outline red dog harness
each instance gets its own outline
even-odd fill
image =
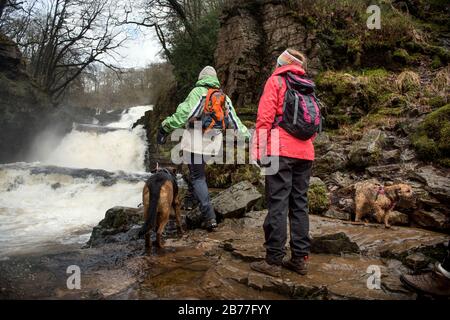
[[[379,196],[382,195],[386,195],[386,197],[388,197],[391,201],[391,205],[388,209],[388,210],[392,210],[396,205],[398,203],[394,201],[387,196],[385,190],[383,186],[379,186],[379,188],[378,188],[376,197],[375,201],[377,201]]]

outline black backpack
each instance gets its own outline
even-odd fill
[[[287,84],[287,89],[284,100],[282,117],[277,122],[278,125],[293,136],[301,140],[309,140],[317,133],[322,132],[322,117],[320,109],[321,104],[315,93],[315,85],[313,81],[305,77],[300,76],[290,73],[280,76],[280,85],[283,78]]]

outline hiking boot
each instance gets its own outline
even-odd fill
[[[281,266],[277,265],[271,264],[270,265],[266,260],[258,262],[254,262],[250,264],[250,268],[255,271],[274,277],[281,277]]]
[[[307,262],[308,258],[306,255],[305,257],[295,258],[290,259],[292,260],[287,260],[283,261],[282,266],[288,269],[301,275],[307,275]]]
[[[210,232],[214,231],[218,226],[217,221],[215,219],[211,219],[209,220],[203,224],[204,229],[205,229]]]
[[[430,273],[419,275],[401,275],[400,279],[403,284],[408,288],[419,293],[426,294],[433,296],[437,296],[446,297],[450,296],[450,279],[444,275],[437,269]]]

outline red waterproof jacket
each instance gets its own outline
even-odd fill
[[[253,158],[260,160],[262,156],[280,156],[299,159],[310,160],[314,160],[315,156],[313,142],[313,138],[309,140],[305,141],[298,139],[288,133],[281,127],[274,125],[276,119],[282,115],[282,111],[284,99],[287,88],[286,82],[281,76],[288,72],[302,76],[306,73],[301,66],[295,65],[288,65],[277,68],[268,80],[265,86],[264,92],[260,100],[258,110],[256,128],[253,142],[252,153]],[[278,134],[279,139],[275,139]]]

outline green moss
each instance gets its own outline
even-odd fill
[[[448,104],[428,115],[419,126],[416,132],[412,137],[413,146],[414,146],[420,158],[427,161],[435,162],[448,167],[450,160],[449,156],[450,152],[450,104]]]
[[[395,108],[384,108],[380,109],[377,113],[380,115],[391,116],[400,116],[404,114],[406,110],[405,109],[404,107],[397,107]]]
[[[406,96],[395,93],[388,93],[383,95],[380,98],[380,105],[384,108],[399,108],[401,107],[405,109],[410,105]]]
[[[436,69],[440,68],[443,65],[441,60],[439,56],[434,56],[433,60],[431,64],[431,68]]]
[[[439,151],[435,141],[429,138],[425,135],[421,135],[414,138],[413,144],[416,149],[416,150],[421,158],[425,158],[425,159],[429,160],[433,159],[439,155]]]
[[[389,72],[386,69],[382,68],[378,68],[376,69],[366,69],[362,71],[362,75],[368,77],[378,77],[383,78],[389,76]]]
[[[308,191],[308,202],[309,210],[310,214],[319,215],[323,214],[328,209],[330,204],[329,199],[327,193],[326,186],[323,184],[312,184]]]
[[[394,61],[396,61],[402,64],[407,64],[411,63],[412,60],[411,57],[408,52],[404,49],[398,49],[393,53],[393,57]]]
[[[245,180],[251,182],[252,184],[256,184],[258,183],[260,178],[261,178],[260,171],[256,166],[252,165],[238,165],[236,170],[231,174],[231,180],[232,184],[236,184],[240,182]]]
[[[254,104],[256,105],[248,105],[240,107],[236,107],[236,113],[239,115],[237,116],[246,115],[254,115],[256,116],[258,108],[258,105]]]
[[[206,168],[206,178],[208,182],[208,186],[211,188],[218,188],[223,189],[228,188],[232,185],[232,181],[231,174],[235,169],[235,165],[207,165]]]
[[[338,128],[342,126],[352,124],[354,121],[351,116],[345,114],[337,115],[331,114],[326,117],[326,126],[332,128]]]
[[[433,96],[428,100],[428,104],[434,109],[437,109],[445,105],[446,103],[446,99],[440,96]]]

